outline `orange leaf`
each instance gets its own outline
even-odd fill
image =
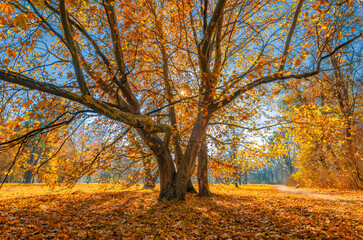
[[[301,60],[302,59],[298,58],[295,63],[295,65],[294,63],[295,67],[299,67],[297,66],[301,65]]]
[[[10,4],[4,4],[0,5],[0,10],[6,14],[6,15],[10,15],[15,12],[14,11],[14,10]]]

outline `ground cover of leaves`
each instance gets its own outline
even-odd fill
[[[335,201],[318,198],[302,194],[284,193],[277,190],[275,186],[263,185],[250,185],[242,186],[238,189],[231,186],[214,185],[211,190],[217,195],[210,197],[199,197],[189,194],[185,202],[157,202],[158,191],[130,189],[126,190],[115,189],[104,191],[93,185],[79,184],[71,191],[51,192],[41,185],[6,185],[0,192],[0,239],[363,239],[363,205],[362,192],[353,193],[357,198]]]

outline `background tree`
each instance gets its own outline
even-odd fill
[[[358,136],[361,136],[362,131],[361,118],[361,111],[362,85],[359,79],[361,75],[358,71],[360,63],[361,49],[356,52],[344,53],[337,55],[332,55],[329,62],[333,70],[327,73],[323,73],[315,77],[308,82],[294,83],[294,91],[287,95],[285,99],[285,103],[290,105],[285,110],[287,120],[291,122],[292,130],[290,133],[294,142],[298,145],[299,151],[299,155],[297,164],[299,171],[295,177],[298,181],[302,180],[304,184],[313,186],[315,185],[325,187],[362,188],[362,161],[361,142]]]

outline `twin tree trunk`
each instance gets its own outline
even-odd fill
[[[159,170],[157,170],[153,173],[151,164],[151,160],[148,160],[148,161],[144,163],[144,189],[154,189],[156,185],[157,180],[159,176]],[[197,192],[193,185],[191,180],[189,180],[188,183],[187,188],[187,192],[190,193],[197,193]]]
[[[159,136],[155,133],[150,133],[144,130],[140,129],[137,130],[139,134],[153,153],[154,153],[158,164],[160,184],[160,189],[159,200],[170,200],[174,199],[185,200],[185,196],[188,189],[191,190],[192,185],[190,179],[194,172],[195,168],[196,159],[202,144],[203,139],[207,130],[208,122],[210,118],[206,111],[201,110],[198,114],[196,121],[193,127],[189,141],[177,170],[176,169],[176,165],[169,148]]]

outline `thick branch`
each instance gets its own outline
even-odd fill
[[[223,22],[223,14],[218,23],[218,26],[216,30],[216,38],[215,55],[215,61],[213,71],[213,76],[217,76],[219,73],[221,65],[221,60],[222,56],[221,45],[222,38],[221,34]]]
[[[286,41],[281,64],[278,71],[280,71],[279,72],[284,70],[284,68],[286,61],[288,52],[293,34],[296,27],[296,25],[301,8],[303,4],[304,0],[299,0],[298,5],[295,12],[294,16],[293,21],[289,30],[289,32]]]
[[[20,85],[27,88],[37,90],[54,95],[74,101],[79,103],[92,109],[98,113],[107,117],[114,120],[122,122],[134,127],[139,128],[145,129],[146,131],[157,132],[163,132],[170,131],[171,127],[167,125],[163,124],[154,125],[154,124],[150,116],[144,116],[136,115],[129,113],[121,111],[116,108],[111,107],[108,103],[103,102],[93,98],[90,95],[82,96],[63,90],[52,84],[47,83],[43,82],[39,82],[20,74],[13,72],[8,72],[0,69],[0,80]]]
[[[126,100],[130,105],[132,109],[135,113],[139,113],[140,109],[139,104],[130,87],[127,81],[127,76],[125,64],[123,57],[123,53],[121,43],[120,34],[118,30],[118,26],[114,4],[115,4],[115,0],[104,0],[103,3],[106,13],[108,21],[110,28],[111,36],[114,52],[115,59],[117,64],[118,70],[122,80],[121,82],[117,81],[116,83],[120,88],[122,93]]]
[[[93,70],[90,65],[86,61],[80,52],[78,47],[78,49],[81,60],[82,65],[89,76],[93,78],[99,85],[101,89],[105,92],[119,104],[120,110],[129,112],[130,109],[127,103],[120,97],[118,93],[99,77],[95,75]],[[108,59],[101,50],[97,43],[80,23],[73,19],[67,11],[67,16],[69,23],[75,27],[92,45],[97,55],[101,58],[102,62],[107,66],[107,70],[113,81],[113,82],[117,82],[115,74],[113,72],[111,64]],[[47,2],[45,2],[48,9],[49,9],[56,14],[60,15],[60,13],[57,9],[52,6]]]
[[[65,0],[60,0],[59,5],[61,20],[64,31],[66,41],[69,47],[72,57],[72,64],[74,68],[78,84],[83,95],[90,95],[90,93],[83,74],[82,71],[78,49],[76,43],[73,38],[73,35],[71,27],[68,21],[67,13],[65,5]]]
[[[208,25],[205,31],[206,32],[200,44],[202,54],[206,54],[209,48],[210,42],[214,32],[221,17],[223,13],[224,8],[226,4],[227,0],[219,0],[216,5],[215,9]]]
[[[178,166],[182,158],[183,154],[180,142],[180,135],[177,122],[176,113],[174,106],[175,105],[171,105],[172,103],[173,95],[171,85],[170,83],[169,72],[168,60],[166,54],[164,46],[160,44],[163,60],[163,77],[166,90],[167,94],[167,99],[169,107],[169,118],[173,128],[174,129],[173,138],[172,138],[175,149],[176,159],[176,163]]]

